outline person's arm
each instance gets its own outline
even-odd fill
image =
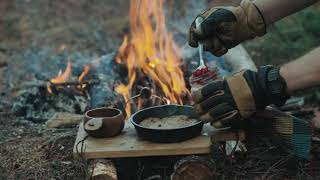
[[[257,7],[261,13],[264,19],[267,26],[287,16],[303,9],[313,4],[320,0],[254,0],[253,2]]]
[[[209,122],[217,128],[232,126],[236,127],[244,121],[238,121],[252,116],[257,110],[262,110],[267,106],[273,104],[281,107],[291,95],[296,91],[320,85],[320,47],[316,49],[296,60],[284,65],[279,68],[271,66],[260,66],[257,72],[250,70],[246,70],[236,73],[231,76],[214,81],[197,90],[192,92],[193,100],[195,101],[194,110],[200,115],[199,119],[205,123]]]
[[[266,32],[267,27],[274,22],[283,18],[306,7],[320,0],[256,0],[252,1],[248,0],[242,0],[240,6],[232,7],[234,6],[221,6],[213,7],[199,15],[203,20],[198,29],[195,25],[195,21],[191,24],[189,31],[189,45],[192,47],[198,47],[198,41],[202,42],[205,50],[209,51],[215,55],[220,56],[226,53],[230,49],[243,42],[249,39],[252,39],[258,36],[263,36]]]
[[[289,63],[284,65],[280,68],[280,72],[281,76],[285,79],[287,86],[287,93],[290,94],[294,93],[295,91],[302,90],[308,88],[314,87],[320,85],[320,47],[318,47],[310,52],[294,61],[290,62]]]

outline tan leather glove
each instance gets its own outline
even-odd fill
[[[199,15],[204,19],[199,29],[197,29],[195,25],[195,20],[192,24],[189,31],[189,45],[193,47],[198,47],[198,41],[202,41],[204,44],[204,49],[212,53],[217,56],[220,56],[224,54],[231,48],[246,40],[251,39],[257,36],[263,36],[266,32],[266,26],[263,17],[256,6],[251,1],[247,0],[242,0],[241,5],[237,7],[225,6],[227,7],[214,7],[210,9]]]
[[[279,73],[279,69],[271,66],[264,66],[259,68],[258,72],[247,70],[237,73],[230,77],[213,81],[200,89],[191,93],[196,104],[194,106],[195,111],[200,115],[200,119],[205,123],[210,122],[215,128],[220,128],[232,126],[237,127],[241,126],[241,120],[249,117],[255,113],[257,109],[264,109],[268,104],[283,105],[288,97],[286,94],[286,83]]]

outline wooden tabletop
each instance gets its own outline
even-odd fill
[[[84,151],[83,155],[88,159],[99,158],[110,158],[131,157],[154,156],[182,155],[197,154],[205,154],[210,153],[211,139],[211,135],[219,135],[216,137],[223,141],[225,137],[227,140],[235,138],[231,133],[227,133],[229,136],[225,136],[226,133],[215,130],[214,128],[209,125],[205,125],[200,136],[196,137],[192,139],[181,142],[175,143],[155,143],[143,140],[138,137],[134,128],[127,120],[125,127],[123,131],[120,135],[114,137],[108,138],[101,138],[101,139],[89,137],[83,142]],[[81,123],[78,132],[73,152],[75,157],[79,157],[76,148],[76,144],[88,135],[83,128],[83,123]],[[81,148],[81,142],[78,146],[78,152]]]

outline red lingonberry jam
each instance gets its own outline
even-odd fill
[[[207,84],[208,81],[216,79],[218,74],[217,70],[213,71],[211,71],[206,67],[207,68],[198,69],[194,72],[192,73],[191,82],[189,83],[193,84],[197,84],[202,85]]]
[[[196,77],[201,76],[208,72],[209,71],[208,67],[203,68],[199,69],[198,69],[191,74]]]

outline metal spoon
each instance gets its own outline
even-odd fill
[[[202,69],[206,67],[206,66],[203,59],[203,43],[199,41],[198,44],[199,57],[200,59],[199,63],[199,67],[196,69]],[[198,19],[197,17],[195,21],[196,25],[196,29],[199,29],[202,22],[203,22],[203,18],[202,17],[198,17]]]

